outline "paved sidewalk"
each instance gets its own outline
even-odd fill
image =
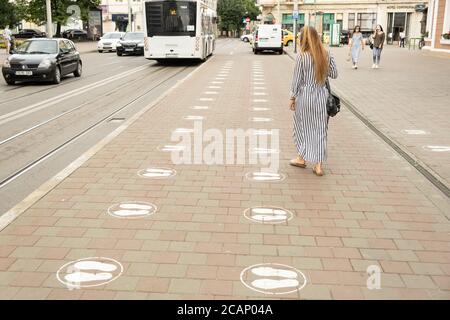
[[[293,63],[286,55],[253,55],[249,46],[236,40],[227,42],[210,61],[74,172],[0,233],[0,299],[241,299],[251,298],[330,299],[450,299],[450,224],[444,213],[428,198],[441,195],[430,183],[400,158],[346,109],[330,121],[328,158],[325,177],[315,177],[310,170],[291,167],[287,161],[296,154],[292,139],[291,113],[287,106]],[[173,165],[169,153],[158,150],[158,146],[168,145],[173,131],[178,128],[192,128],[194,123],[185,116],[204,116],[203,129],[215,128],[223,132],[230,128],[280,129],[280,172],[287,177],[280,182],[256,182],[245,179],[246,173],[259,170],[258,165]],[[102,286],[69,290],[55,278],[57,271],[71,261],[89,257],[103,257],[117,260],[124,267],[121,276]],[[252,266],[254,273],[244,272],[242,278],[247,285],[258,284],[250,281],[256,274],[262,277],[273,269],[254,269],[260,263],[276,263],[294,268],[279,274],[286,286],[296,288],[305,281],[295,272],[296,286],[292,270],[301,271],[307,280],[300,292],[275,295],[254,291],[240,282],[241,272]],[[254,206],[277,206],[293,212],[293,219],[281,224],[260,223],[244,218],[244,210]],[[118,218],[108,214],[118,202],[150,202],[158,207],[156,214],[136,219]],[[137,174],[140,170],[155,166],[176,169],[176,175],[167,179],[144,179]],[[381,289],[367,289],[367,268],[373,265],[381,268]],[[255,118],[266,118],[267,122],[254,122]],[[281,289],[266,289],[272,293]]]
[[[331,49],[340,67],[340,78],[333,83],[333,89],[347,100],[380,130],[404,149],[435,175],[450,189],[450,110],[449,106],[450,96],[450,55],[434,54],[427,51],[404,49],[387,45],[382,54],[380,69],[375,70],[371,69],[372,59],[372,52],[368,47],[361,54],[358,70],[352,70],[351,62],[347,62],[348,47],[335,48]],[[436,203],[445,205],[448,200],[446,197],[433,199]],[[288,47],[287,51],[292,54],[293,47]]]

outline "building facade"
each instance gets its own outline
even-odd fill
[[[450,0],[430,0],[428,3],[426,30],[426,36],[425,41],[426,45],[423,49],[428,49],[434,51],[440,51],[450,53]]]
[[[102,0],[100,7],[102,9],[103,29],[104,33],[108,32],[119,31],[126,31],[128,24],[128,0]],[[130,0],[132,15],[132,24],[131,26],[133,31],[143,31],[143,0]]]
[[[404,31],[408,39],[421,37],[424,22],[422,21],[427,14],[423,12],[424,2],[415,0],[299,0],[299,26],[306,25],[314,26],[325,40],[330,35],[331,29],[333,24],[340,24],[341,30],[352,30],[355,25],[359,25],[363,32],[369,33],[375,28],[377,24],[381,25],[386,33],[388,42],[398,41],[400,32]],[[262,12],[262,19],[265,23],[269,23],[273,22],[280,23],[286,28],[292,30],[293,22],[292,16],[294,3],[293,0],[256,0]]]

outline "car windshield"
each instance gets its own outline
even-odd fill
[[[144,33],[126,33],[124,37],[122,38],[125,40],[144,40]]]
[[[101,38],[106,39],[120,39],[121,35],[120,33],[107,33]]]
[[[21,45],[17,48],[17,53],[22,54],[56,54],[57,52],[57,42],[54,40],[41,40],[37,41],[26,41]]]

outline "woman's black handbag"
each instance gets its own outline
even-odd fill
[[[333,117],[340,111],[340,98],[337,96],[332,94],[328,78],[327,78],[326,82],[326,86],[328,90],[329,94],[326,103],[328,116]]]

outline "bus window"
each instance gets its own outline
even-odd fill
[[[180,1],[152,1],[145,3],[146,11],[147,35],[150,36],[178,36],[183,35],[195,37],[196,25],[196,2]]]

